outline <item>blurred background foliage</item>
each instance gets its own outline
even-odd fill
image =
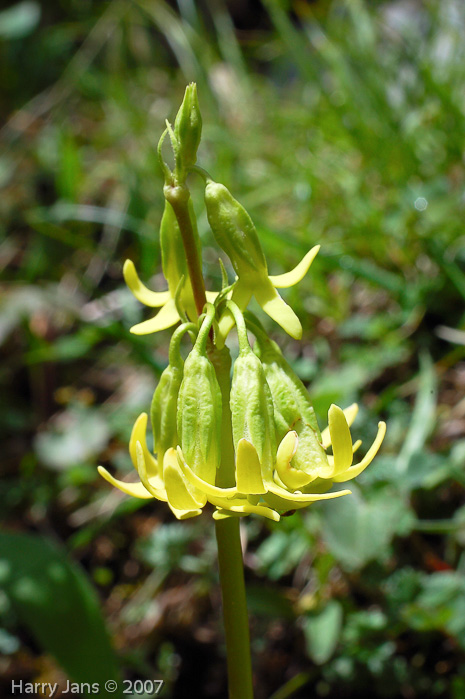
[[[255,218],[273,275],[289,269],[316,242],[323,246],[306,279],[286,295],[303,322],[303,342],[294,343],[269,322],[268,326],[310,388],[321,423],[331,402],[361,404],[354,432],[369,444],[381,416],[389,427],[381,454],[354,487],[352,496],[303,510],[277,524],[247,517],[244,536],[257,699],[321,697],[465,697],[465,471],[465,248],[464,244],[465,4],[459,0],[334,0],[205,1],[181,0],[22,0],[0,11],[1,108],[0,203],[0,267],[2,271],[0,314],[2,464],[0,562],[0,641],[3,693],[8,697],[12,680],[58,681],[66,675],[81,682],[121,676],[131,679],[163,679],[166,698],[225,697],[225,666],[212,520],[208,517],[176,523],[163,503],[129,500],[97,477],[96,463],[129,473],[128,439],[135,417],[148,407],[157,377],[166,364],[169,331],[138,339],[127,330],[146,313],[123,286],[122,263],[129,256],[153,288],[163,288],[157,232],[162,212],[162,181],[154,150],[166,117],[173,118],[187,82],[197,81],[205,128],[198,161],[218,180],[227,184]],[[219,285],[217,254],[202,208],[200,187],[193,181],[209,289]]]

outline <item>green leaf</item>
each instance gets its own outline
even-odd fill
[[[357,486],[351,484],[352,495],[342,498],[336,502],[331,502],[331,508],[325,503],[320,506],[323,512],[322,534],[325,542],[331,552],[347,570],[357,570],[372,560],[381,560],[389,555],[391,539],[397,534],[405,535],[410,531],[414,521],[413,514],[399,497],[389,488],[376,492],[369,500],[363,498]]]
[[[303,627],[307,649],[309,655],[315,663],[320,664],[327,662],[334,652],[339,639],[342,626],[343,612],[341,604],[335,600],[331,600],[318,614],[306,617],[303,623]]]
[[[13,533],[0,533],[0,589],[4,590],[20,620],[28,629],[40,647],[53,655],[74,682],[99,683],[102,688],[105,680],[118,680],[117,660],[111,645],[95,593],[83,571],[67,558],[66,553],[48,541],[37,536]],[[118,692],[107,696],[117,697]],[[106,696],[102,690],[98,696]]]

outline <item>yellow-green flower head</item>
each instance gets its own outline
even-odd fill
[[[241,310],[245,310],[253,295],[264,311],[278,323],[292,337],[300,339],[302,332],[300,321],[290,306],[284,302],[276,289],[289,287],[299,282],[305,275],[319,250],[319,245],[312,248],[292,272],[276,276],[269,276],[266,260],[253,222],[244,207],[236,200],[225,186],[207,178],[205,193],[205,202],[208,220],[216,241],[229,257],[238,278],[233,290],[231,298]],[[219,322],[219,330],[216,343],[221,346],[234,323],[231,313],[227,310]]]
[[[256,514],[278,521],[282,513],[308,506],[316,501],[331,499],[350,494],[350,490],[327,492],[334,483],[341,483],[355,478],[369,465],[376,455],[384,438],[386,427],[384,422],[379,423],[377,437],[364,458],[357,465],[352,465],[353,453],[360,443],[352,444],[349,426],[357,411],[357,406],[353,405],[343,411],[333,404],[329,412],[329,426],[322,434],[324,448],[333,447],[333,456],[327,456],[333,467],[333,475],[316,479],[299,490],[287,489],[277,473],[292,468],[291,461],[298,448],[299,436],[291,429],[279,444],[275,456],[275,469],[272,481],[263,479],[257,450],[245,437],[238,441],[236,451],[236,486],[228,488],[221,488],[195,474],[185,460],[181,449],[168,449],[164,456],[163,469],[159,468],[157,461],[147,448],[145,433],[148,416],[143,412],[135,423],[130,442],[130,455],[141,482],[129,482],[117,480],[103,467],[99,467],[99,473],[111,484],[121,491],[134,497],[145,499],[154,498],[167,503],[177,519],[184,519],[199,515],[208,500],[215,508],[213,518]]]
[[[348,481],[360,474],[371,462],[380,448],[386,429],[385,422],[379,422],[377,438],[359,464],[353,466],[353,454],[361,443],[352,444],[350,427],[357,413],[357,406],[353,405],[344,411],[332,404],[328,414],[329,426],[320,435],[306,391],[272,345],[260,350],[265,364],[253,353],[248,342],[246,327],[239,309],[229,301],[229,305],[238,326],[240,353],[235,365],[231,395],[231,404],[235,457],[235,485],[225,488],[216,485],[220,460],[221,395],[212,366],[205,354],[205,343],[214,316],[210,306],[194,347],[185,363],[182,382],[177,401],[177,448],[167,445],[175,443],[172,436],[162,446],[157,434],[161,421],[156,417],[154,427],[158,460],[148,451],[145,434],[147,416],[143,413],[135,423],[130,442],[130,455],[141,482],[133,484],[117,480],[100,466],[99,471],[104,478],[124,492],[139,498],[154,498],[167,502],[176,517],[182,519],[198,515],[208,501],[215,508],[213,518],[258,514],[277,521],[282,513],[304,507],[316,501],[336,498],[351,493],[347,490],[328,492],[333,484]],[[296,422],[284,426],[285,417],[293,417],[300,403],[311,428],[309,432]],[[268,372],[272,386],[274,381],[284,383],[284,399],[289,405],[287,409],[275,398],[266,378]],[[175,357],[180,335],[190,328],[181,326],[170,350]],[[277,363],[277,378],[271,375],[269,365]],[[156,411],[173,404],[171,400],[156,406]],[[170,418],[168,433],[174,435],[174,428]],[[332,446],[332,456],[324,451]]]

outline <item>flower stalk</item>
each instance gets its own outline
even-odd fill
[[[362,442],[352,443],[350,428],[358,411],[356,404],[343,410],[333,404],[328,411],[328,427],[321,432],[307,389],[258,321],[246,309],[253,296],[266,314],[297,340],[303,333],[299,318],[276,290],[298,284],[307,272],[320,249],[315,244],[292,271],[276,276],[269,275],[266,259],[252,218],[224,185],[215,182],[196,162],[202,126],[195,84],[189,85],[173,128],[169,123],[158,144],[158,156],[164,176],[165,207],[160,229],[162,265],[169,289],[160,293],[151,290],[140,281],[132,261],[126,260],[123,271],[126,282],[137,299],[149,307],[160,309],[156,315],[130,329],[136,334],[148,334],[181,323],[171,339],[168,364],[153,395],[151,414],[155,446],[152,453],[146,442],[147,413],[140,415],[134,426],[129,445],[131,460],[140,480],[137,484],[118,480],[101,466],[98,471],[108,482],[131,496],[165,502],[178,520],[199,516],[205,508],[212,507],[215,523],[226,642],[230,699],[253,699],[249,633],[239,521],[243,516],[258,515],[278,522],[281,516],[316,502],[350,495],[350,490],[332,490],[332,486],[356,478],[374,459],[385,436],[386,424],[380,421],[375,441],[357,465],[352,458]],[[236,279],[231,283],[221,262],[222,290],[207,292],[202,271],[201,247],[194,210],[186,181],[189,173],[200,174],[204,182],[206,215],[216,242],[229,258]],[[226,342],[231,328],[236,327],[240,352],[234,363],[231,379],[231,357]],[[172,172],[162,156],[162,145],[168,134],[176,164]],[[192,344],[185,362],[181,355],[181,343],[188,337]],[[249,335],[256,337],[252,348]]]

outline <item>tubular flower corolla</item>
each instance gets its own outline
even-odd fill
[[[277,322],[292,337],[300,339],[302,335],[302,328],[298,318],[290,306],[284,302],[276,289],[293,286],[302,280],[318,252],[320,246],[314,246],[293,270],[281,275],[269,276],[266,260],[260,244],[255,226],[248,213],[244,208],[231,194],[225,186],[208,179],[205,191],[205,202],[208,220],[216,241],[229,257],[237,276],[231,298],[241,310],[245,310],[253,295],[265,312]],[[234,324],[231,313],[227,310],[220,320],[217,344],[221,345]]]

